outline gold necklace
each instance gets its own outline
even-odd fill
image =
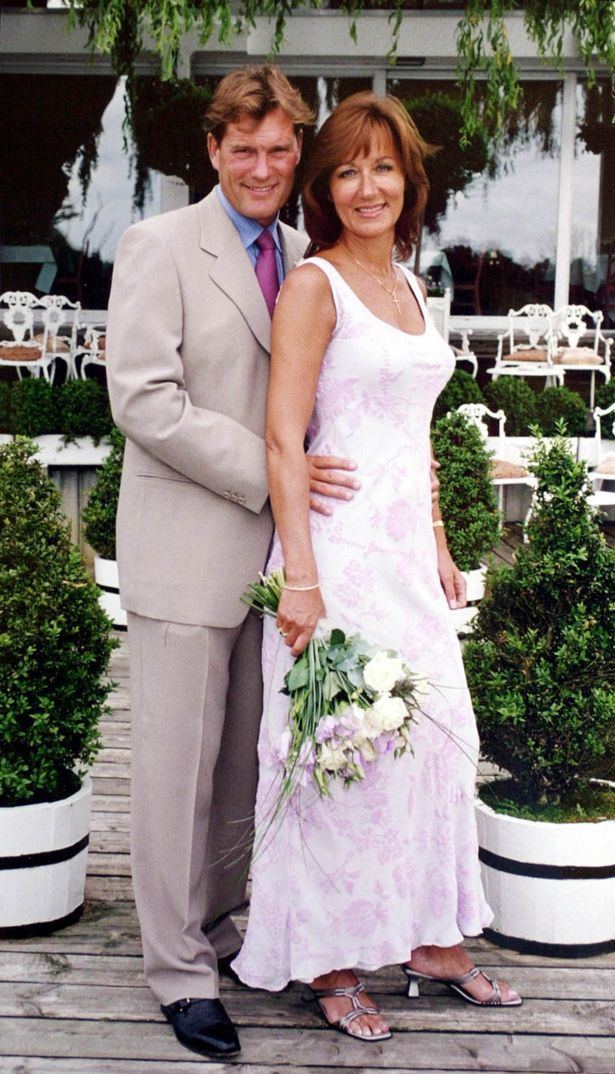
[[[354,262],[385,290],[395,305],[397,317],[401,318],[401,310],[400,301],[396,294],[397,290],[398,278],[394,268],[393,269],[395,280],[392,290],[384,282],[351,254],[350,255]]]

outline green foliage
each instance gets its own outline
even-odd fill
[[[107,392],[104,386],[96,381],[79,379],[66,382],[60,389],[59,410],[59,429],[68,443],[78,437],[91,436],[97,443],[111,432],[113,425]]]
[[[10,382],[4,381],[0,381],[0,433],[8,433],[10,430],[9,422],[10,404]]]
[[[97,727],[110,686],[102,681],[114,643],[109,634],[111,624],[99,606],[97,590],[70,539],[68,524],[61,512],[59,493],[40,465],[32,459],[34,445],[22,437],[0,448],[0,806],[60,798],[75,791],[99,744]]]
[[[558,421],[563,420],[565,427],[565,431],[568,436],[576,436],[583,435],[586,429],[587,421],[587,411],[582,399],[578,394],[565,387],[549,387],[536,396],[537,423],[544,436],[554,436],[557,431]]]
[[[32,437],[57,432],[58,424],[58,390],[43,378],[25,377],[21,381],[12,384],[10,394],[9,429],[14,435],[21,435]]]
[[[596,392],[595,400],[596,406],[605,409],[615,402],[615,376],[607,384],[603,384]],[[601,421],[601,436],[605,439],[615,439],[615,433],[614,429],[615,421],[615,411]]]
[[[432,444],[435,456],[440,464],[440,505],[450,551],[458,567],[463,570],[478,568],[482,558],[496,545],[500,530],[500,518],[490,471],[490,456],[485,447],[479,430],[457,412],[436,422],[432,431]]]
[[[459,406],[470,403],[485,403],[483,394],[476,380],[466,370],[456,369],[437,400],[434,409],[434,418],[445,416],[448,412],[456,410]]]
[[[532,519],[528,527],[528,542],[518,550],[515,565],[492,572],[489,593],[481,604],[471,640],[465,644],[464,658],[485,757],[511,773],[521,801],[530,805],[574,799],[594,776],[615,776],[615,550],[608,548],[586,499],[589,491],[586,465],[575,461],[562,437],[557,437],[550,448],[540,440],[529,465],[538,482]]]
[[[504,126],[507,115],[517,107],[521,94],[516,66],[511,53],[504,18],[507,13],[522,8],[525,28],[531,40],[537,44],[540,56],[561,64],[563,34],[570,27],[591,80],[594,62],[605,64],[612,70],[615,65],[615,6],[602,0],[530,0],[522,5],[498,0],[467,0],[457,29],[458,77],[462,92],[463,138],[470,147],[478,132],[498,133]],[[138,54],[152,47],[159,57],[162,80],[175,79],[181,41],[186,32],[195,31],[202,46],[215,35],[222,46],[231,46],[236,35],[247,32],[261,15],[271,22],[271,54],[279,53],[288,20],[299,10],[319,10],[321,0],[237,0],[202,0],[198,4],[190,0],[145,0],[138,4],[131,0],[68,0],[71,25],[86,27],[90,48],[111,57],[115,71],[132,79]],[[357,38],[356,18],[364,9],[377,7],[390,8],[391,42],[388,58],[393,63],[402,21],[413,16],[404,10],[403,0],[340,0],[337,10],[350,16],[349,31],[354,42]],[[481,100],[476,92],[477,74],[485,76],[486,91]]]
[[[605,64],[612,71],[615,66],[615,5],[599,0],[527,0],[523,3],[507,3],[502,0],[467,0],[457,34],[458,57],[457,75],[463,94],[464,139],[469,139],[477,130],[486,129],[498,135],[504,128],[508,114],[519,106],[521,95],[518,70],[514,61],[504,20],[507,13],[522,9],[524,26],[529,38],[537,45],[539,55],[562,68],[564,33],[571,31],[588,74],[590,85],[594,80],[594,63]],[[477,89],[477,73],[484,76],[486,89],[481,105]]]
[[[496,411],[500,409],[504,411],[507,419],[505,427],[506,434],[512,436],[529,436],[531,432],[530,426],[535,425],[537,420],[536,399],[536,394],[524,379],[520,377],[510,376],[502,376],[490,382],[485,388],[485,398],[490,409]]]
[[[113,560],[116,558],[116,541],[115,528],[124,450],[124,436],[115,428],[111,434],[112,450],[99,471],[96,482],[91,491],[87,505],[83,513],[84,537],[101,557]]]

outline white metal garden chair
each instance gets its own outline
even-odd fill
[[[3,324],[11,336],[0,340],[0,359],[4,365],[15,369],[20,380],[22,376],[22,370],[27,369],[31,376],[38,377],[42,374],[50,382],[50,369],[53,365],[54,359],[46,355],[46,339],[35,339],[34,332],[35,319],[34,310],[40,307],[40,302],[36,295],[22,291],[7,291],[0,295],[0,308]]]
[[[535,489],[536,481],[532,474],[523,466],[506,458],[508,453],[505,432],[506,416],[503,410],[492,411],[484,404],[469,403],[460,406],[457,411],[464,415],[468,421],[478,429],[485,444],[487,446],[489,431],[487,422],[489,418],[498,422],[497,456],[492,461],[491,467],[493,483],[497,489],[499,510],[504,514],[505,500],[505,488],[509,486],[525,486],[531,489]]]
[[[85,331],[84,341],[81,347],[78,348],[76,354],[81,357],[80,375],[83,380],[87,379],[86,370],[89,365],[106,367],[106,328],[103,326],[88,326]]]
[[[615,435],[615,401],[605,408],[596,407],[593,411],[593,417],[595,425],[596,458],[595,465],[590,469],[588,477],[594,486],[594,491],[590,498],[590,502],[597,507],[610,507],[615,506],[615,492],[603,487],[604,482],[615,483],[615,454],[602,455],[602,419],[609,417],[612,423],[612,430]]]
[[[63,295],[51,294],[42,297],[39,301],[42,310],[43,332],[40,341],[44,346],[46,356],[52,359],[52,370],[55,366],[55,359],[60,358],[65,361],[67,368],[67,379],[76,379],[75,358],[77,343],[77,335],[81,303],[73,302]],[[69,330],[63,333],[64,328]]]
[[[450,325],[451,291],[447,288],[442,296],[427,296],[427,306],[435,326],[447,343],[449,343]],[[478,362],[476,356],[469,346],[469,338],[472,333],[472,329],[460,331],[461,341],[461,349],[451,345],[457,364],[468,362],[472,369],[472,376],[476,379],[478,371]]]
[[[601,310],[593,311],[583,305],[565,305],[553,314],[552,323],[553,351],[553,363],[565,373],[572,371],[590,371],[590,408],[593,409],[595,401],[595,383],[596,373],[600,373],[608,384],[611,375],[610,358],[612,340],[605,337],[601,330],[604,315]],[[582,337],[587,337],[585,345],[580,345]]]
[[[564,369],[553,362],[554,339],[553,334],[553,321],[554,313],[551,307],[546,304],[527,304],[518,310],[509,309],[507,331],[498,336],[495,366],[487,371],[494,380],[503,375],[524,377],[541,377],[545,379],[545,386],[562,385],[564,380]]]

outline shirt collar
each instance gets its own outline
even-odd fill
[[[215,188],[217,196],[222,206],[237,230],[242,243],[246,249],[253,245],[263,230],[263,225],[257,221],[247,217],[237,211],[231,204],[224,194],[219,184]],[[278,226],[279,216],[278,213],[273,222],[266,228],[271,234],[277,248],[282,253]]]

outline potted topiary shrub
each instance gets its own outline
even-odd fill
[[[496,543],[500,533],[500,515],[491,475],[491,457],[484,444],[480,431],[461,414],[453,412],[435,422],[432,431],[432,444],[434,453],[440,464],[440,506],[452,557],[466,577],[469,608],[454,611],[457,628],[461,630],[468,626],[476,611],[475,604],[483,597],[486,569],[483,559]]]
[[[126,614],[120,604],[118,571],[116,559],[116,547],[115,528],[125,441],[118,429],[114,428],[110,437],[112,449],[99,471],[83,514],[84,536],[95,551],[95,579],[100,589],[100,603],[118,630],[126,628]]]
[[[98,604],[96,587],[89,578],[77,549],[71,543],[68,524],[61,512],[59,493],[34,456],[36,445],[22,437],[0,447],[0,627],[0,859],[2,863],[0,890],[0,930],[47,931],[76,917],[83,906],[91,792],[87,769],[98,749],[98,725],[110,687],[103,678],[114,642],[110,635],[110,623]]]
[[[529,436],[531,432],[530,426],[535,425],[537,417],[536,406],[537,395],[525,380],[518,377],[504,375],[490,382],[485,388],[485,398],[490,408],[495,411],[502,409],[506,415],[506,436]]]
[[[480,851],[487,897],[495,914],[490,935],[500,943],[522,949],[537,945],[546,953],[580,954],[615,944],[615,900],[613,896],[615,833],[615,784],[607,782],[615,775],[615,550],[607,547],[587,498],[589,491],[585,463],[575,461],[561,434],[550,445],[540,439],[529,465],[538,482],[532,516],[527,526],[527,543],[518,550],[515,565],[492,572],[489,594],[482,603],[463,654],[485,756],[510,775],[481,787],[477,810]]]
[[[537,423],[544,436],[552,436],[556,434],[558,421],[563,420],[566,434],[571,437],[581,436],[586,432],[588,413],[582,398],[576,393],[565,387],[548,387],[536,396]]]

